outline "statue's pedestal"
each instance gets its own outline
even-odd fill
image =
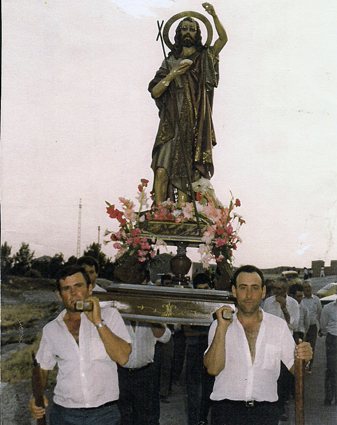
[[[172,286],[189,286],[189,278],[185,276],[189,271],[190,267],[192,263],[186,254],[187,247],[194,247],[198,248],[202,241],[202,236],[208,226],[206,223],[199,226],[196,222],[191,222],[177,223],[168,221],[146,220],[141,223],[140,228],[142,232],[141,236],[150,238],[154,236],[163,240],[168,245],[177,246],[177,255],[171,259],[171,268],[174,274],[172,281]],[[217,289],[226,289],[230,286],[229,282],[232,274],[231,268],[225,257],[218,265],[219,274]],[[220,255],[220,249],[217,247],[218,255]]]

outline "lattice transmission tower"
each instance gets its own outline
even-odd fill
[[[82,204],[82,200],[80,197],[79,208],[78,224],[77,241],[77,252],[76,257],[78,258],[80,257],[81,245],[81,222]]]

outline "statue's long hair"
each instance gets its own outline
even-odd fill
[[[187,17],[181,21],[180,22],[176,30],[175,39],[174,37],[175,43],[174,45],[173,45],[171,53],[178,59],[183,48],[183,42],[182,38],[181,31],[182,24],[186,21],[191,22],[195,22],[197,27],[195,39],[195,43],[194,45],[197,51],[199,52],[205,48],[202,43],[202,39],[200,27],[198,22],[192,18],[191,17]]]

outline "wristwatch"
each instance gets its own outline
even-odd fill
[[[100,329],[100,328],[105,326],[106,325],[104,320],[102,320],[102,322],[100,324],[96,325],[95,326],[97,330]]]

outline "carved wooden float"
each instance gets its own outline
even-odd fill
[[[234,299],[230,293],[226,291],[212,290],[202,290],[183,287],[149,286],[129,284],[113,284],[107,288],[107,293],[99,292],[94,294],[102,301],[110,301],[113,307],[117,308],[124,319],[148,322],[174,324],[207,326],[211,324],[213,320],[213,315],[216,310],[225,304],[231,305],[234,309]]]

